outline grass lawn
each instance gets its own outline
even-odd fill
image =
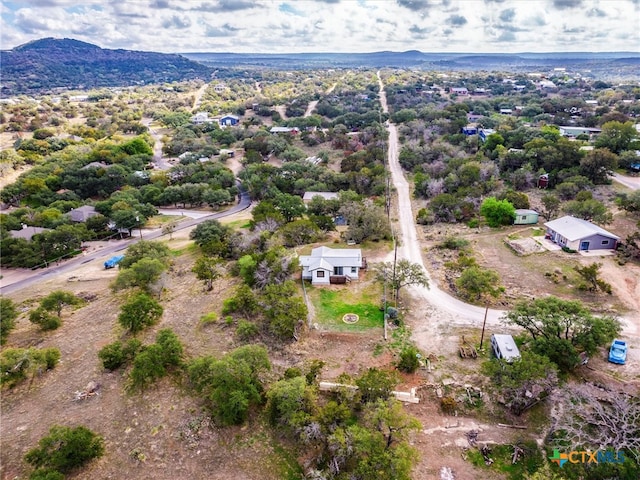
[[[308,287],[307,292],[316,312],[315,322],[326,328],[342,331],[359,331],[371,328],[383,328],[383,315],[379,308],[381,294],[376,286],[363,291],[355,291],[348,284],[338,289]],[[343,316],[348,313],[356,314],[360,317],[356,324],[348,324],[343,322]]]

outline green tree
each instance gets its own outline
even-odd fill
[[[306,212],[306,206],[299,195],[282,194],[277,196],[274,203],[276,210],[282,214],[286,222],[291,222],[297,218],[301,217]]]
[[[560,200],[556,195],[549,193],[543,195],[541,199],[542,207],[540,212],[543,217],[549,221],[555,218],[560,208]]]
[[[283,239],[284,246],[290,248],[305,244],[311,243],[318,240],[320,236],[320,230],[318,226],[310,220],[306,219],[297,219],[285,225],[279,229]],[[329,220],[333,225],[333,221],[330,218]]]
[[[500,278],[497,272],[476,266],[470,266],[464,270],[459,278],[455,282],[457,288],[464,294],[466,298],[475,301],[485,300],[485,311],[480,344],[480,348],[482,348],[490,298],[497,298],[504,292],[504,288],[499,284]]]
[[[151,297],[143,293],[133,295],[121,308],[121,312],[119,315],[118,320],[122,327],[135,334],[139,332],[145,328],[154,324],[159,320],[163,313],[163,307]]]
[[[413,463],[417,457],[416,451],[407,442],[409,435],[420,428],[420,423],[405,414],[397,402],[381,402],[375,404],[365,413],[363,422],[335,429],[326,439],[328,463],[333,466],[332,470],[344,473],[345,477],[361,480],[377,478],[392,478],[396,480],[410,480]]]
[[[298,326],[304,322],[308,313],[306,305],[301,297],[298,293],[294,284],[292,281],[287,281],[281,284],[271,284],[266,286],[263,297],[265,305],[264,308],[264,314],[269,326],[269,331],[277,337],[284,340],[290,339],[295,337]]]
[[[6,348],[0,354],[0,386],[8,385],[11,388],[30,377],[33,379],[36,375],[39,375],[45,371],[52,369],[56,366],[60,358],[60,351],[56,348],[47,348],[41,349],[31,348],[27,349],[19,348]]]
[[[376,276],[379,281],[389,283],[394,292],[395,299],[399,299],[399,292],[403,287],[411,285],[420,285],[429,289],[429,279],[423,267],[417,263],[413,263],[405,259],[400,259],[395,265],[391,262],[384,262],[380,263],[375,266]]]
[[[213,282],[222,276],[220,269],[220,263],[219,259],[212,257],[204,256],[197,259],[191,272],[195,273],[198,280],[204,281],[207,291],[213,290]]]
[[[592,315],[581,302],[565,300],[552,296],[528,301],[518,302],[511,311],[506,314],[506,320],[525,329],[531,335],[533,350],[548,357],[564,372],[577,367],[578,352],[583,351],[592,355],[598,347],[611,341],[620,331],[620,324],[618,320],[607,316],[597,317]]]
[[[578,199],[567,202],[564,208],[565,213],[579,218],[601,224],[606,224],[612,222],[612,215],[608,210],[604,203],[592,198],[581,199],[583,200]]]
[[[133,361],[133,367],[129,374],[129,381],[128,388],[134,390],[143,390],[167,374],[167,369],[163,362],[163,355],[161,346],[154,344],[147,346],[139,353],[135,357]]]
[[[302,376],[297,376],[290,379],[281,380],[272,384],[267,393],[267,402],[266,411],[270,420],[273,425],[279,425],[284,427],[295,433],[299,433],[304,426],[308,424],[311,420],[315,410],[317,401],[314,389],[307,384],[306,379]]]
[[[135,390],[142,390],[161,378],[167,375],[167,373],[182,366],[183,360],[183,347],[179,339],[171,329],[161,329],[156,336],[156,342],[144,348],[136,354],[133,360],[133,367],[129,374],[129,379],[128,388]]]
[[[142,344],[138,339],[132,338],[127,341],[124,345],[119,341],[107,345],[98,352],[98,356],[102,363],[104,368],[111,371],[115,370],[124,365],[129,364],[142,349]]]
[[[195,391],[206,399],[207,404],[216,420],[223,425],[242,424],[246,418],[250,407],[261,403],[263,386],[260,377],[263,372],[270,369],[270,365],[265,347],[247,345],[233,351],[219,360],[209,356],[197,358],[189,363],[187,370],[190,383]]]
[[[117,291],[127,288],[138,287],[146,291],[150,290],[151,285],[160,279],[161,275],[167,267],[167,264],[155,258],[143,258],[125,269],[121,270],[112,285],[112,288]]]
[[[104,454],[104,441],[102,437],[82,425],[74,428],[55,425],[50,428],[48,435],[40,439],[37,447],[29,451],[25,456],[25,460],[31,465],[37,468],[46,467],[67,474],[84,465],[92,459],[99,458]]]
[[[487,197],[480,206],[480,214],[485,217],[488,225],[492,227],[497,227],[505,225],[511,225],[516,218],[515,209],[509,201],[505,200],[498,200],[494,197]]]
[[[146,223],[147,219],[145,216],[129,207],[128,209],[124,209],[114,210],[111,215],[111,217],[117,229],[126,229],[131,237],[133,229],[140,228]]]
[[[396,373],[380,370],[376,368],[370,368],[357,378],[355,382],[359,390],[362,403],[373,403],[379,400],[387,400],[391,397],[391,393],[398,380]]]
[[[528,351],[522,351],[520,358],[507,362],[502,359],[493,359],[482,363],[482,372],[491,378],[493,386],[504,399],[506,407],[516,415],[520,415],[526,410],[548,396],[558,384],[557,367],[547,357]]]
[[[171,253],[167,245],[161,242],[141,240],[129,246],[127,249],[124,257],[119,264],[119,268],[124,269],[129,268],[140,260],[145,259],[156,259],[166,264],[171,260]]]
[[[594,184],[606,184],[610,183],[608,176],[612,174],[617,167],[618,163],[618,156],[607,149],[598,148],[587,153],[580,163],[580,173],[589,179]]]
[[[597,148],[607,148],[612,152],[617,154],[625,150],[627,150],[633,138],[635,138],[637,134],[633,122],[629,121],[624,123],[617,121],[612,121],[602,124],[602,131],[596,140],[595,144]]]
[[[585,283],[579,287],[594,292],[601,291],[610,294],[612,293],[612,288],[610,284],[599,278],[599,271],[602,264],[596,262],[584,267],[575,266],[574,270],[578,273]]]
[[[82,304],[82,300],[70,292],[58,290],[51,293],[41,300],[40,305],[43,309],[50,312],[53,311],[60,319],[64,306],[73,306]]]
[[[15,321],[18,316],[18,312],[12,300],[6,297],[0,297],[0,345],[4,345],[9,334],[15,327]]]

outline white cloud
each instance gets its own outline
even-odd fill
[[[125,48],[167,52],[224,51],[247,52],[298,52],[309,51],[363,52],[385,50],[459,51],[482,52],[637,50],[640,44],[638,12],[640,0],[535,0],[509,1],[487,0],[143,0],[91,0],[79,6],[76,0],[15,0],[2,3],[1,42],[5,49],[42,37],[71,37],[107,48]]]

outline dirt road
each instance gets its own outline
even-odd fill
[[[485,309],[462,302],[442,291],[425,267],[430,284],[430,289],[419,286],[408,287],[410,294],[419,300],[424,311],[425,322],[413,334],[420,347],[426,348],[427,344],[431,345],[444,334],[450,326],[481,326],[484,317]],[[392,182],[396,190],[398,209],[398,220],[395,233],[398,244],[398,259],[405,259],[418,264],[424,268],[424,262],[412,211],[410,187],[402,171],[398,158],[398,138],[396,126],[388,122],[389,137],[388,142],[388,159]],[[497,325],[505,312],[489,309],[487,319],[487,325]],[[388,107],[383,83],[378,71],[378,76],[380,88],[380,99],[384,113],[388,113]]]

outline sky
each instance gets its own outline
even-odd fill
[[[268,53],[403,51],[491,53],[640,51],[640,0],[283,0],[87,0],[1,0],[0,48],[8,49],[43,37],[70,38],[95,44],[103,48],[151,51],[170,53],[207,52]]]

